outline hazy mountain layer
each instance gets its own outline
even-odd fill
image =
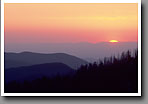
[[[18,52],[27,51],[43,53],[65,53],[76,56],[77,57],[81,58],[88,61],[95,61],[100,58],[109,57],[112,55],[116,55],[119,54],[124,51],[127,51],[128,49],[132,51],[132,50],[137,49],[138,45],[138,43],[136,42],[120,42],[116,43],[104,42],[94,44],[92,43],[82,42],[84,43],[44,43],[28,44],[30,43],[22,44],[6,44],[5,47],[5,51],[8,52]]]
[[[23,52],[21,53],[5,53],[5,69],[8,68],[16,67],[25,66],[33,65],[38,64],[51,63],[56,62],[65,64],[74,69],[78,69],[76,68],[80,67],[80,65],[88,63],[87,62],[77,57],[70,55],[62,53],[46,54],[37,53],[27,52]]]

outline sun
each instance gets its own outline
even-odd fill
[[[113,43],[117,43],[119,41],[117,40],[110,40],[109,42]]]

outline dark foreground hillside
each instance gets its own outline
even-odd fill
[[[51,78],[45,77],[31,81],[32,82],[25,81],[21,83],[15,81],[7,84],[5,84],[5,93],[52,93],[50,92],[59,93],[86,93],[137,93],[138,89],[138,53],[136,50],[133,56],[129,51],[127,52],[122,54],[120,57],[116,58],[117,57],[104,58],[104,60],[99,62],[100,63],[94,63],[86,65],[81,66],[75,73],[74,75],[70,76],[62,76],[58,75],[55,77]]]
[[[26,66],[14,68],[10,68],[5,70],[4,79],[5,77],[5,83],[8,83],[14,81],[20,82],[24,82],[26,79],[26,81],[30,81],[34,80],[38,78],[41,78],[45,76],[46,77],[53,77],[57,75],[57,74],[61,76],[68,75],[72,75],[75,71],[75,70],[66,65],[62,63],[46,63],[42,64],[39,64],[30,66]]]

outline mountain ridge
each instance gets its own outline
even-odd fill
[[[17,67],[24,66],[23,62],[24,64],[24,62],[28,63],[28,66],[37,64],[50,63],[57,62],[65,64],[69,66],[74,69],[76,69],[82,65],[83,64],[87,64],[87,61],[84,60],[79,58],[78,57],[63,53],[57,53],[47,54],[39,53],[29,52],[13,53],[12,52],[10,53],[5,52],[5,68],[10,68],[10,66],[13,67]],[[20,64],[17,64],[13,66],[14,62],[12,65],[13,60],[14,61],[20,62]],[[12,60],[11,61],[11,62],[8,61]],[[22,61],[22,65],[21,63]]]

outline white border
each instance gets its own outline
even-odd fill
[[[1,3],[1,96],[141,96],[141,0],[6,0],[2,0]],[[4,3],[138,3],[138,93],[4,93]]]

